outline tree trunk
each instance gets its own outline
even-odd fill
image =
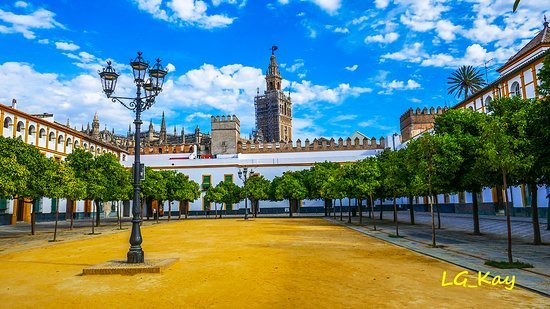
[[[31,235],[35,235],[35,219],[34,204],[34,200],[35,199],[31,200]],[[23,200],[23,207],[24,205],[24,198]]]
[[[414,225],[415,223],[414,213],[413,196],[409,197],[409,205],[410,217],[410,221],[411,225]]]
[[[291,199],[289,199],[289,217],[293,217],[292,208],[292,204],[293,200]]]
[[[178,201],[178,220],[181,220],[182,211],[181,207],[182,209],[182,201]]]
[[[436,193],[434,196],[435,204],[436,202],[437,213],[438,225],[438,229],[441,229],[441,225],[440,208],[439,201]]]
[[[328,199],[325,198],[324,201],[324,216],[327,217],[328,215]]]
[[[432,247],[436,248],[436,242],[435,225],[435,221],[433,203],[433,198],[431,194],[431,189],[428,197],[429,201],[431,215],[431,219],[432,239]]]
[[[513,264],[512,251],[511,228],[510,210],[507,191],[507,183],[506,176],[507,176],[505,171],[504,170],[502,174],[503,178],[503,191],[505,203],[506,212],[507,232],[507,236],[508,258],[508,262]]]
[[[348,198],[348,223],[351,223],[351,198]]]
[[[396,197],[396,193],[394,192],[393,200],[394,218],[396,232],[396,236],[399,236],[398,221],[397,214]]]
[[[333,214],[334,219],[338,218],[337,217],[336,208],[336,204],[334,201]]]
[[[73,207],[76,205],[76,201],[72,200],[71,201],[71,209],[70,218],[71,216],[70,221],[70,230],[74,229],[73,228],[74,220],[74,216],[75,208],[77,207]]]
[[[474,230],[473,234],[476,235],[481,235],[480,231],[479,218],[479,212],[478,199],[477,192],[476,190],[472,190],[472,195],[473,207],[472,205],[473,219]]]
[[[100,206],[100,202],[96,201],[95,200],[96,209],[95,218],[96,224],[95,222],[97,228],[98,227],[100,226],[100,216],[99,212]]]
[[[119,217],[119,229],[122,229],[122,220],[123,212],[121,208],[123,206],[123,202],[119,201],[118,201]]]
[[[189,201],[185,201],[185,219],[188,219],[189,211]]]
[[[359,215],[359,222],[361,226],[363,222],[362,217],[363,219],[362,212],[362,201],[361,197],[358,197],[357,199],[357,203]]]
[[[381,197],[380,202],[380,220],[384,219],[383,218],[383,201]]]
[[[94,209],[92,209],[93,215],[92,217],[91,215],[91,221],[92,231],[91,233],[92,235],[95,234],[95,218],[97,211],[94,211]],[[92,203],[93,204],[92,208],[95,208],[93,207],[97,208],[97,206],[94,200]]]
[[[162,203],[162,201],[158,201],[157,204],[156,218],[156,222],[157,224],[159,223],[160,213],[160,206]]]
[[[171,209],[172,201],[169,201],[169,205],[168,216],[168,221],[171,221]]]
[[[374,213],[374,199],[372,193],[370,194],[371,210],[371,215],[375,214]],[[375,220],[373,220],[374,229],[376,232],[376,224]],[[370,217],[373,218],[373,216]]]
[[[53,242],[57,241],[56,240],[57,232],[58,223],[59,213],[59,207],[56,207],[56,216],[55,220],[54,231]]]
[[[538,188],[536,184],[532,183],[528,185],[531,192],[531,200],[532,216],[532,220],[533,230],[534,242],[533,240],[534,245],[541,245],[542,243],[539,223],[538,214]]]
[[[342,199],[340,199],[340,221],[344,220],[343,219],[343,212]]]

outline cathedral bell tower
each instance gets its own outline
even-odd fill
[[[286,96],[282,90],[282,79],[274,52],[279,48],[273,45],[269,65],[266,74],[266,90],[262,96],[258,93],[255,98],[256,132],[262,132],[264,141],[267,142],[292,142],[292,104],[290,95]]]

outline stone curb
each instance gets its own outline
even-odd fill
[[[360,227],[347,224],[331,218],[324,218],[330,222],[348,228],[363,234],[392,244],[415,252],[421,254],[428,256],[477,272],[492,273],[505,271],[509,275],[516,275],[516,285],[550,298],[550,280],[539,275],[519,269],[504,269],[493,268],[480,263],[480,261],[484,262],[484,260],[470,256],[458,254],[441,248],[424,248],[425,245],[409,239],[401,238],[392,238],[387,234],[378,232],[370,231]]]

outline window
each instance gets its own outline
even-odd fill
[[[5,199],[0,199],[0,213],[5,213],[7,210],[7,200]]]
[[[486,98],[484,104],[485,108],[486,107],[491,103],[492,99],[492,98],[493,97],[489,96],[487,97]]]
[[[46,133],[47,132],[43,129],[42,128],[39,132],[39,138],[41,138],[45,137]]]
[[[56,133],[52,132],[49,134],[49,141],[54,141],[55,139],[55,134]]]
[[[66,146],[68,147],[72,146],[72,142],[71,138],[67,138],[66,142]]]
[[[512,97],[515,96],[517,96],[521,98],[520,86],[518,82],[514,82],[511,87],[511,91],[510,93]]]
[[[29,136],[37,134],[36,133],[36,129],[34,125],[30,125],[32,126],[29,126],[28,134]]]
[[[19,121],[17,125],[17,129],[16,127],[17,132],[19,132],[23,131],[25,126],[23,122],[21,121]]]
[[[224,181],[227,182],[233,182],[233,174],[225,174],[224,177]]]
[[[74,143],[74,147],[77,148],[79,147],[79,142],[77,139]]]
[[[211,175],[203,175],[202,178],[202,188],[203,190],[207,190],[211,185]]]
[[[4,120],[4,128],[10,128],[8,127],[12,125],[12,119],[10,117],[6,117]]]
[[[51,201],[51,213],[56,213],[58,205],[58,199],[54,198],[52,198]]]
[[[58,138],[58,142],[59,144],[63,144],[64,143],[64,139],[63,135],[60,135]]]

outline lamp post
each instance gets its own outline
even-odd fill
[[[253,170],[251,168],[250,170],[246,167],[244,167],[241,171],[240,167],[238,173],[239,178],[243,181],[244,184],[243,189],[244,187],[245,197],[245,214],[244,219],[247,220],[248,218],[248,210],[247,203],[248,197],[247,199],[246,183],[250,175],[253,174]]]
[[[134,193],[132,209],[132,227],[130,239],[130,248],[127,254],[127,263],[144,263],[144,253],[141,247],[142,239],[140,225],[142,220],[141,216],[140,189],[141,174],[143,173],[140,162],[140,140],[141,112],[150,108],[155,102],[156,96],[161,92],[165,77],[168,72],[162,67],[160,59],[157,59],[155,64],[149,69],[149,63],[142,58],[142,52],[138,52],[138,56],[130,62],[134,77],[134,82],[137,88],[135,97],[122,97],[112,96],[115,90],[117,81],[119,75],[111,65],[111,61],[107,61],[107,66],[103,70],[98,72],[101,80],[103,90],[107,97],[114,102],[118,102],[128,109],[135,112],[135,135],[133,179]],[[145,78],[148,71],[149,77]],[[142,96],[142,88],[144,92],[144,96]]]

